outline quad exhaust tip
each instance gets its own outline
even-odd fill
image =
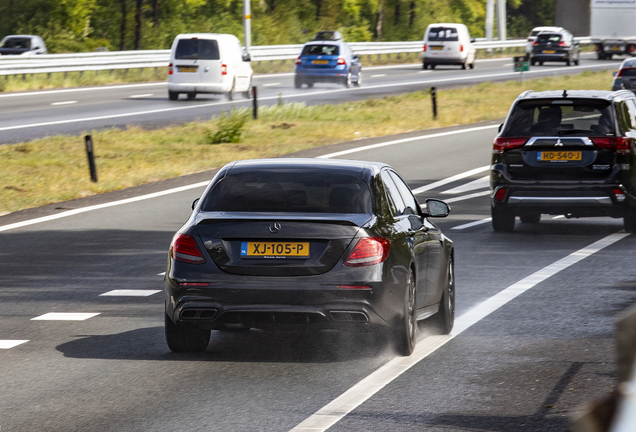
[[[365,313],[357,311],[331,311],[330,314],[331,318],[335,321],[344,322],[369,322],[369,318]]]
[[[209,320],[214,318],[217,313],[216,309],[207,308],[199,309],[193,308],[189,308],[181,311],[180,316],[181,319],[192,320]]]

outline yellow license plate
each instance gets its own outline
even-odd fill
[[[555,54],[556,51],[554,50],[544,50],[543,53],[548,54]]]
[[[312,64],[328,64],[328,61],[326,60],[314,60],[313,59]]]
[[[197,68],[191,67],[180,67],[179,70],[179,72],[188,72],[190,73],[197,72]]]
[[[443,50],[443,46],[431,46],[430,49],[433,50]]]
[[[616,47],[611,47],[610,50],[615,51],[622,51],[622,47],[614,46]]]
[[[582,160],[582,151],[544,151],[538,153],[538,161],[578,161]]]
[[[241,257],[281,258],[291,257],[296,258],[309,258],[309,242],[241,242]]]

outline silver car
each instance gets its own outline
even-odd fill
[[[628,58],[622,62],[619,68],[618,72],[614,72],[614,78],[612,84],[612,91],[626,89],[630,90],[636,93],[636,59],[632,58]]]

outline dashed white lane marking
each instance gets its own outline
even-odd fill
[[[418,71],[419,74],[423,74],[430,73],[433,71],[425,70],[421,70],[423,71]]]
[[[157,274],[160,276],[165,276],[166,272],[162,272],[162,273]]]
[[[59,102],[51,103],[52,106],[56,106],[65,105],[74,104],[78,102],[79,101],[62,101],[64,102]]]
[[[492,218],[487,218],[480,220],[450,228],[456,230],[460,230],[480,225],[491,222]]]
[[[0,340],[0,349],[9,349],[24,343],[28,342],[28,340]]]
[[[145,297],[161,292],[160,290],[114,290],[98,295],[100,296],[122,296],[141,297]]]
[[[387,363],[355,385],[340,396],[292,429],[291,432],[323,432],[339,421],[356,408],[370,398],[400,375],[475,324],[527,291],[554,275],[622,239],[630,234],[620,232],[608,236],[555,262],[512,285],[469,310],[456,320],[454,328],[450,335],[442,336],[430,336],[418,343],[412,355],[408,357],[397,357]]]
[[[565,216],[563,215],[558,215],[551,218],[554,219],[552,220],[557,219],[565,218]]]
[[[32,320],[45,320],[68,321],[82,321],[96,316],[101,313],[48,313],[31,319]]]
[[[375,74],[373,75],[369,76],[372,78],[384,77],[388,74]]]
[[[451,189],[442,192],[442,194],[457,194],[466,192],[478,189],[488,188],[490,185],[489,180],[490,182],[490,176],[486,176],[481,178]]]
[[[265,87],[270,87],[279,86],[282,84],[280,83],[267,83],[265,84],[261,84]]]
[[[422,186],[413,190],[413,194],[419,194],[426,191],[431,190],[450,183],[481,173],[490,169],[490,166],[485,166],[471,170],[434,182],[427,185]]]
[[[153,96],[153,94],[141,94],[137,95],[132,95],[128,97],[133,99],[136,98],[140,98],[149,97]]]
[[[449,203],[461,201],[478,197],[486,196],[490,195],[490,191],[489,190],[466,195],[461,196],[447,199],[443,200],[447,203]]]

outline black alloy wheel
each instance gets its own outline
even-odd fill
[[[169,97],[170,98],[168,99],[173,101],[178,99],[179,95],[179,93],[177,92],[169,91],[168,93]]]
[[[454,324],[455,312],[455,289],[454,266],[453,258],[451,258],[448,265],[446,286],[442,295],[438,312],[430,318],[433,329],[436,334],[446,335],[451,333]]]
[[[208,345],[210,337],[210,330],[201,329],[201,328],[190,325],[176,325],[165,313],[165,335],[167,344],[171,351],[176,352],[200,352],[205,351]]]
[[[510,211],[506,209],[501,209],[493,207],[491,209],[492,221],[492,225],[494,230],[500,232],[509,232],[513,231],[515,222],[515,215]]]
[[[540,222],[541,218],[541,214],[526,214],[528,215],[524,215],[520,216],[520,220],[522,223],[529,224],[536,224]]]
[[[416,290],[414,277],[412,271],[408,277],[406,288],[404,316],[401,322],[395,327],[396,339],[396,349],[399,354],[403,356],[407,356],[411,355],[415,347],[416,339],[417,320],[416,319]]]
[[[429,66],[426,62],[423,62],[422,67],[422,69],[427,70]]]

